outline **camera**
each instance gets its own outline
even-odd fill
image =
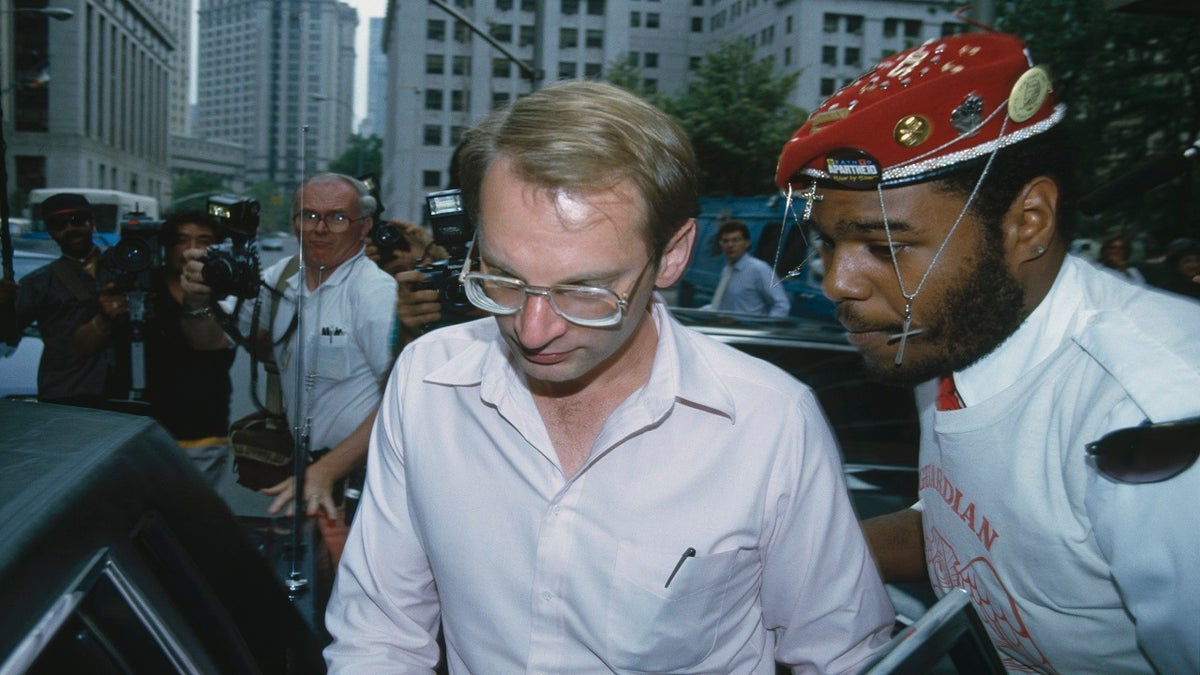
[[[230,195],[220,195],[209,198],[206,210],[223,233],[228,235],[229,243],[210,246],[203,259],[202,279],[209,286],[216,297],[234,296],[246,299],[254,298],[258,293],[261,267],[255,244],[255,239],[259,225],[260,204],[256,200]]]
[[[426,282],[414,284],[414,288],[437,290],[444,317],[454,317],[461,321],[473,308],[458,278],[465,263],[474,234],[474,229],[463,208],[461,190],[455,189],[429,193],[426,198],[434,242],[446,250],[450,258],[414,269],[426,275]]]
[[[99,263],[96,277],[99,285],[104,286],[112,282],[115,291],[123,293],[135,290],[149,291],[151,287],[151,273],[164,266],[164,254],[161,240],[162,220],[147,218],[145,213],[133,212],[126,215],[121,222],[120,229],[121,235],[117,243],[105,251]]]
[[[395,256],[397,250],[407,252],[411,251],[411,245],[400,226],[385,221],[376,221],[368,233],[374,243],[379,255],[378,264],[381,266],[391,261]]]

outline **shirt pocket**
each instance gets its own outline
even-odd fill
[[[311,352],[314,362],[312,370],[317,377],[334,380],[342,380],[350,377],[350,343],[349,336],[344,333],[338,334],[324,334],[312,336]]]
[[[640,547],[629,542],[621,542],[618,547],[607,616],[606,643],[610,665],[625,670],[639,672],[679,672],[701,663],[714,648],[727,606],[726,597],[738,597],[743,594],[731,590],[737,570],[747,568],[752,551],[739,549],[708,555],[685,556],[681,550],[666,550]],[[745,584],[753,581],[742,575]]]

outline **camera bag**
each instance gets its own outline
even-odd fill
[[[233,422],[230,429],[230,440],[238,483],[252,490],[259,490],[276,485],[292,475],[295,443],[282,403],[279,371],[275,362],[263,363],[267,375],[267,393],[265,409],[254,412]],[[271,306],[268,326],[273,327],[287,279],[299,269],[299,257],[293,257],[286,265],[276,284]],[[285,343],[294,332],[297,322],[293,322],[280,341]]]

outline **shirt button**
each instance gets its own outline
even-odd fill
[[[541,595],[542,599],[547,602],[552,600],[554,596],[551,592],[547,591],[543,591]]]
[[[553,514],[556,515],[556,516],[560,514],[562,509],[561,505],[555,505],[552,510]]]

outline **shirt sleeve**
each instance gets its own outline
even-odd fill
[[[796,461],[788,470],[777,472],[779,484],[771,486],[772,502],[778,505],[772,535],[765,549],[762,596],[765,626],[777,633],[776,659],[798,673],[856,673],[888,643],[894,622],[893,610],[850,503],[835,439],[812,395],[802,399],[796,415],[798,422]]]
[[[366,485],[346,544],[324,620],[333,640],[324,653],[331,674],[385,673],[432,673],[438,659],[436,634],[440,612],[433,576],[408,508],[400,399],[397,382],[408,376],[403,358],[396,366],[383,398],[370,443]]]

